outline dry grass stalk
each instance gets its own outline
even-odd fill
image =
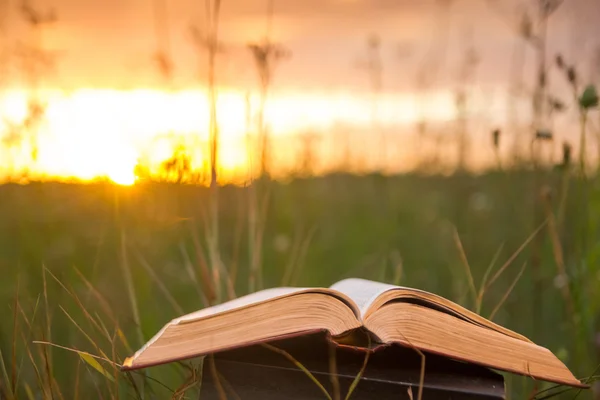
[[[270,143],[269,133],[265,120],[265,110],[275,68],[279,61],[289,57],[290,53],[282,44],[273,42],[271,38],[274,0],[267,0],[266,31],[262,41],[248,44],[247,47],[254,59],[259,78],[260,92],[260,103],[258,113],[258,136],[259,168],[258,175],[261,179],[270,177]],[[253,180],[254,173],[251,169],[250,176],[248,207],[249,206],[248,222],[249,228],[249,249],[250,267],[249,290],[251,292],[262,288],[262,270],[261,266],[262,260],[262,247],[268,192],[265,195],[264,204],[260,200],[260,194]],[[253,144],[248,136],[248,145]]]
[[[476,313],[480,314],[486,287],[489,275],[493,269],[505,244],[501,244],[498,248],[486,270],[482,279],[478,293],[476,303]]]
[[[474,281],[469,263],[466,255],[459,235],[455,226],[453,232],[453,237],[461,259],[461,261],[465,268],[467,275],[470,290],[473,296],[475,303],[477,302],[477,291],[475,287]]]
[[[509,258],[500,268],[486,284],[484,287],[484,291],[486,291],[502,274],[511,264],[524,249],[537,235],[547,224],[548,220],[546,219],[522,244]]]
[[[178,303],[172,295],[161,279],[160,279],[146,260],[138,251],[136,254],[138,261],[143,267],[147,273],[151,278],[157,286],[167,300],[178,314],[183,315],[184,313],[183,309]]]
[[[552,244],[552,248],[558,274],[562,277],[567,278],[568,277],[564,261],[563,249],[560,240],[555,218],[548,192],[543,194],[543,202],[548,221],[548,231]],[[567,305],[569,313],[572,316],[576,315],[576,308],[574,300],[570,290],[569,284],[567,281],[560,289],[563,299]]]
[[[220,400],[227,400],[227,395],[224,388],[223,387],[221,382],[220,375],[217,370],[214,358],[215,357],[211,355],[207,358],[209,358],[209,366],[211,375],[218,393],[219,397]]]
[[[134,322],[136,325],[136,331],[140,345],[143,345],[145,342],[143,333],[141,329],[141,322],[138,304],[132,277],[126,249],[126,238],[124,230],[121,228],[121,267],[124,277],[131,308]]]
[[[352,382],[348,390],[348,392],[345,398],[345,400],[349,400],[356,387],[360,381],[360,380],[364,374],[370,357],[371,352],[367,351],[365,354],[365,357],[362,365],[361,368],[355,377],[355,378]],[[371,344],[371,340],[370,336],[367,336],[368,342],[367,348],[370,348]]]
[[[420,356],[421,360],[421,365],[419,383],[419,387],[417,399],[422,400],[422,395],[424,387],[425,370],[426,364],[426,357],[424,353],[410,342],[400,331],[398,331],[403,337],[409,345],[409,347],[413,349]],[[409,396],[413,397],[412,396],[412,390],[409,386]]]
[[[328,400],[333,400],[331,396],[320,382],[305,366],[292,356],[289,352],[267,343],[264,343],[260,345],[266,348],[285,357],[287,359],[306,374],[312,382],[316,384]]]
[[[508,298],[514,288],[520,279],[525,270],[527,263],[524,263],[522,267],[517,275],[501,299],[493,310],[488,318],[489,320],[493,320],[493,319],[496,314],[500,309],[504,303]]]
[[[219,39],[219,22],[222,0],[205,0],[206,18],[205,24],[207,28],[205,32],[201,32],[198,28],[192,27],[192,37],[198,49],[207,53],[207,77],[209,112],[209,144],[210,166],[210,188],[209,217],[210,221],[207,233],[208,254],[213,272],[223,270],[219,247],[219,194],[218,171],[219,163],[218,158],[220,150],[220,137],[217,116],[217,94],[216,61],[217,55],[222,49]]]
[[[329,374],[333,392],[333,397],[332,395],[333,400],[341,400],[341,394],[339,381],[337,367],[336,349],[335,344],[329,343],[328,349],[329,351],[329,355],[328,359],[329,363]]]

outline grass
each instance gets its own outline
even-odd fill
[[[247,189],[229,186],[219,188],[219,249],[223,271],[210,267],[207,223],[210,188],[170,184],[145,184],[132,187],[119,187],[107,184],[75,185],[36,182],[26,186],[9,184],[0,186],[0,264],[5,275],[0,284],[0,303],[5,306],[0,324],[0,392],[6,398],[76,399],[96,392],[98,398],[183,398],[197,392],[203,373],[219,377],[223,392],[232,393],[226,382],[212,367],[212,360],[196,360],[125,374],[118,371],[119,364],[173,317],[216,302],[216,286],[223,283],[224,299],[247,293],[253,270],[252,252],[248,240]],[[262,285],[329,285],[343,277],[356,276],[423,288],[449,298],[527,336],[559,355],[578,377],[594,376],[600,357],[592,339],[600,329],[600,268],[597,264],[598,246],[593,241],[600,233],[594,224],[600,218],[600,196],[594,176],[585,177],[590,186],[588,252],[583,254],[577,244],[578,203],[568,196],[562,205],[563,172],[557,169],[544,174],[549,196],[531,196],[532,171],[507,169],[482,175],[427,176],[414,173],[395,177],[335,175],[268,184],[269,206],[260,211]],[[551,389],[549,385],[535,384],[526,378],[509,377],[510,391],[514,398],[527,397],[531,392]],[[535,273],[528,268],[534,239],[541,243],[540,270]],[[543,224],[534,226],[531,210],[539,206],[546,218]],[[540,288],[541,309],[533,309],[533,287]],[[579,181],[573,178],[568,185],[577,194]],[[582,392],[578,398],[590,398],[590,393]],[[573,398],[573,390],[562,395]],[[337,398],[346,393],[330,393]],[[564,213],[561,222],[555,215]]]

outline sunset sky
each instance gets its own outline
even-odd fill
[[[424,114],[429,121],[447,121],[454,118],[454,97],[461,58],[470,44],[481,59],[472,78],[474,87],[471,112],[478,121],[485,119],[488,127],[501,123],[506,114],[505,105],[512,54],[519,41],[515,33],[520,10],[533,8],[534,0],[275,0],[272,35],[291,50],[292,57],[277,66],[268,116],[274,135],[293,135],[311,128],[327,134],[337,125],[370,126],[369,85],[367,73],[358,66],[365,57],[367,35],[374,32],[381,37],[383,69],[382,123],[400,135],[413,131],[419,114],[415,93],[418,72],[437,65],[438,75],[431,87]],[[168,2],[167,37],[175,67],[172,87],[167,89],[151,58],[157,46],[153,0],[106,0],[100,3],[69,0],[38,0],[32,3],[41,10],[54,8],[59,20],[42,31],[43,45],[56,53],[56,64],[41,77],[42,97],[48,101],[48,114],[38,136],[39,154],[35,165],[19,152],[2,150],[4,171],[24,163],[39,174],[90,178],[103,175],[129,182],[137,159],[153,139],[170,131],[191,135],[206,135],[207,111],[203,90],[205,71],[205,54],[199,54],[190,40],[190,24],[204,25],[204,0],[174,0]],[[218,58],[218,78],[223,94],[220,110],[224,138],[223,168],[242,173],[247,163],[243,139],[245,132],[245,95],[250,92],[256,104],[257,75],[246,43],[262,39],[266,24],[267,0],[223,0],[220,33],[226,52]],[[590,78],[593,56],[600,45],[600,3],[590,0],[567,0],[551,18],[548,55],[560,52]],[[25,115],[27,81],[17,59],[12,59],[1,78],[5,89],[0,95],[3,117],[16,122]],[[30,32],[21,20],[15,3],[4,0],[9,12],[4,13],[2,47],[14,50],[17,41],[28,41]],[[531,83],[533,51],[527,50],[525,79]],[[446,41],[447,57],[439,60],[433,51]],[[410,154],[409,143],[398,157],[407,158]],[[444,3],[450,4],[447,14],[442,12]],[[276,151],[287,153],[285,146]]]

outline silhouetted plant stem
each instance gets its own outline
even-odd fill
[[[586,143],[586,138],[587,114],[587,110],[580,110],[579,120],[580,126],[580,151],[579,160],[581,177],[585,180],[586,174],[586,159],[585,155]]]
[[[433,164],[434,169],[437,165],[437,153],[431,157],[422,150],[425,148],[425,142],[430,133],[427,124],[427,110],[429,106],[428,95],[429,97],[434,82],[437,78],[440,70],[447,61],[447,57],[449,41],[452,15],[451,8],[453,0],[441,0],[436,3],[436,10],[438,14],[434,22],[435,31],[433,40],[431,42],[423,59],[419,64],[418,72],[415,78],[416,84],[415,92],[419,94],[418,96],[417,111],[418,117],[417,130],[418,150],[421,159],[428,159],[424,162],[418,162],[420,167],[430,168],[429,164]],[[434,152],[437,152],[439,145],[436,139]]]
[[[468,167],[469,142],[468,121],[468,93],[479,58],[475,48],[470,44],[465,50],[458,75],[459,87],[455,94],[456,97],[455,102],[457,118],[457,129],[456,133],[457,147],[457,167],[458,172],[464,172]],[[470,35],[465,39],[471,42]]]
[[[246,142],[248,162],[249,177],[247,193],[248,221],[248,251],[249,269],[248,288],[249,292],[253,292],[256,287],[256,280],[255,271],[257,268],[257,259],[258,255],[256,247],[257,242],[258,224],[258,204],[256,184],[254,180],[255,168],[254,158],[256,154],[251,126],[252,115],[251,108],[250,95],[246,95]]]
[[[548,106],[547,89],[548,85],[547,62],[547,39],[549,18],[561,3],[555,2],[538,0],[538,32],[537,37],[528,34],[524,36],[533,40],[536,50],[537,59],[536,88],[533,99],[534,135],[532,139],[532,160],[534,168],[533,202],[534,222],[536,226],[543,217],[543,206],[540,202],[540,195],[543,182],[543,168],[541,164],[539,144],[545,137],[548,119]],[[534,286],[532,313],[533,329],[533,334],[538,335],[544,332],[539,330],[541,321],[543,321],[545,310],[542,303],[542,295],[543,288],[542,284],[543,274],[541,268],[541,257],[543,241],[543,237],[537,237],[534,245],[532,255],[532,263]],[[553,133],[550,132],[550,139]]]
[[[521,148],[522,142],[520,135],[519,120],[517,112],[518,108],[516,104],[521,98],[521,93],[523,86],[523,71],[526,48],[522,37],[517,37],[510,59],[511,93],[508,97],[507,114],[507,121],[510,127],[513,137],[512,150],[511,155],[513,162],[520,162],[522,158]]]
[[[258,140],[260,164],[257,183],[250,181],[249,204],[250,209],[249,216],[249,247],[250,267],[249,288],[251,292],[262,287],[262,252],[260,248],[262,244],[262,238],[266,216],[266,206],[269,194],[268,184],[270,177],[270,136],[265,120],[265,110],[272,81],[274,69],[278,61],[288,56],[289,52],[281,44],[275,43],[271,40],[271,36],[274,0],[267,0],[266,31],[261,43],[250,43],[248,47],[254,59],[259,78],[260,103],[258,113]],[[265,193],[261,203],[261,193]]]
[[[171,49],[168,31],[168,0],[153,0],[153,6],[154,26],[156,41],[156,51],[154,58],[160,74],[170,89],[172,82],[173,64],[171,54]]]
[[[209,26],[208,37],[208,86],[210,114],[209,119],[210,165],[211,174],[210,187],[210,230],[208,239],[209,255],[211,263],[213,269],[221,270],[221,261],[219,247],[219,221],[218,219],[219,211],[218,160],[219,148],[219,130],[217,120],[217,114],[216,81],[215,72],[216,57],[219,41],[218,37],[219,19],[221,0],[207,0]],[[221,301],[221,291],[220,282],[215,282],[217,301]]]

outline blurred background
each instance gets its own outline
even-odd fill
[[[593,0],[139,0],[91,2],[67,0],[0,0],[0,244],[0,316],[0,398],[76,398],[94,393],[99,398],[170,398],[179,387],[196,394],[197,365],[171,365],[132,375],[118,373],[116,365],[147,341],[171,318],[260,289],[279,285],[328,286],[340,279],[355,276],[425,289],[447,297],[526,336],[557,354],[579,378],[594,381],[600,373],[600,188],[600,117],[596,85],[600,84],[600,4]],[[553,386],[509,375],[508,389],[513,398],[525,398]]]

